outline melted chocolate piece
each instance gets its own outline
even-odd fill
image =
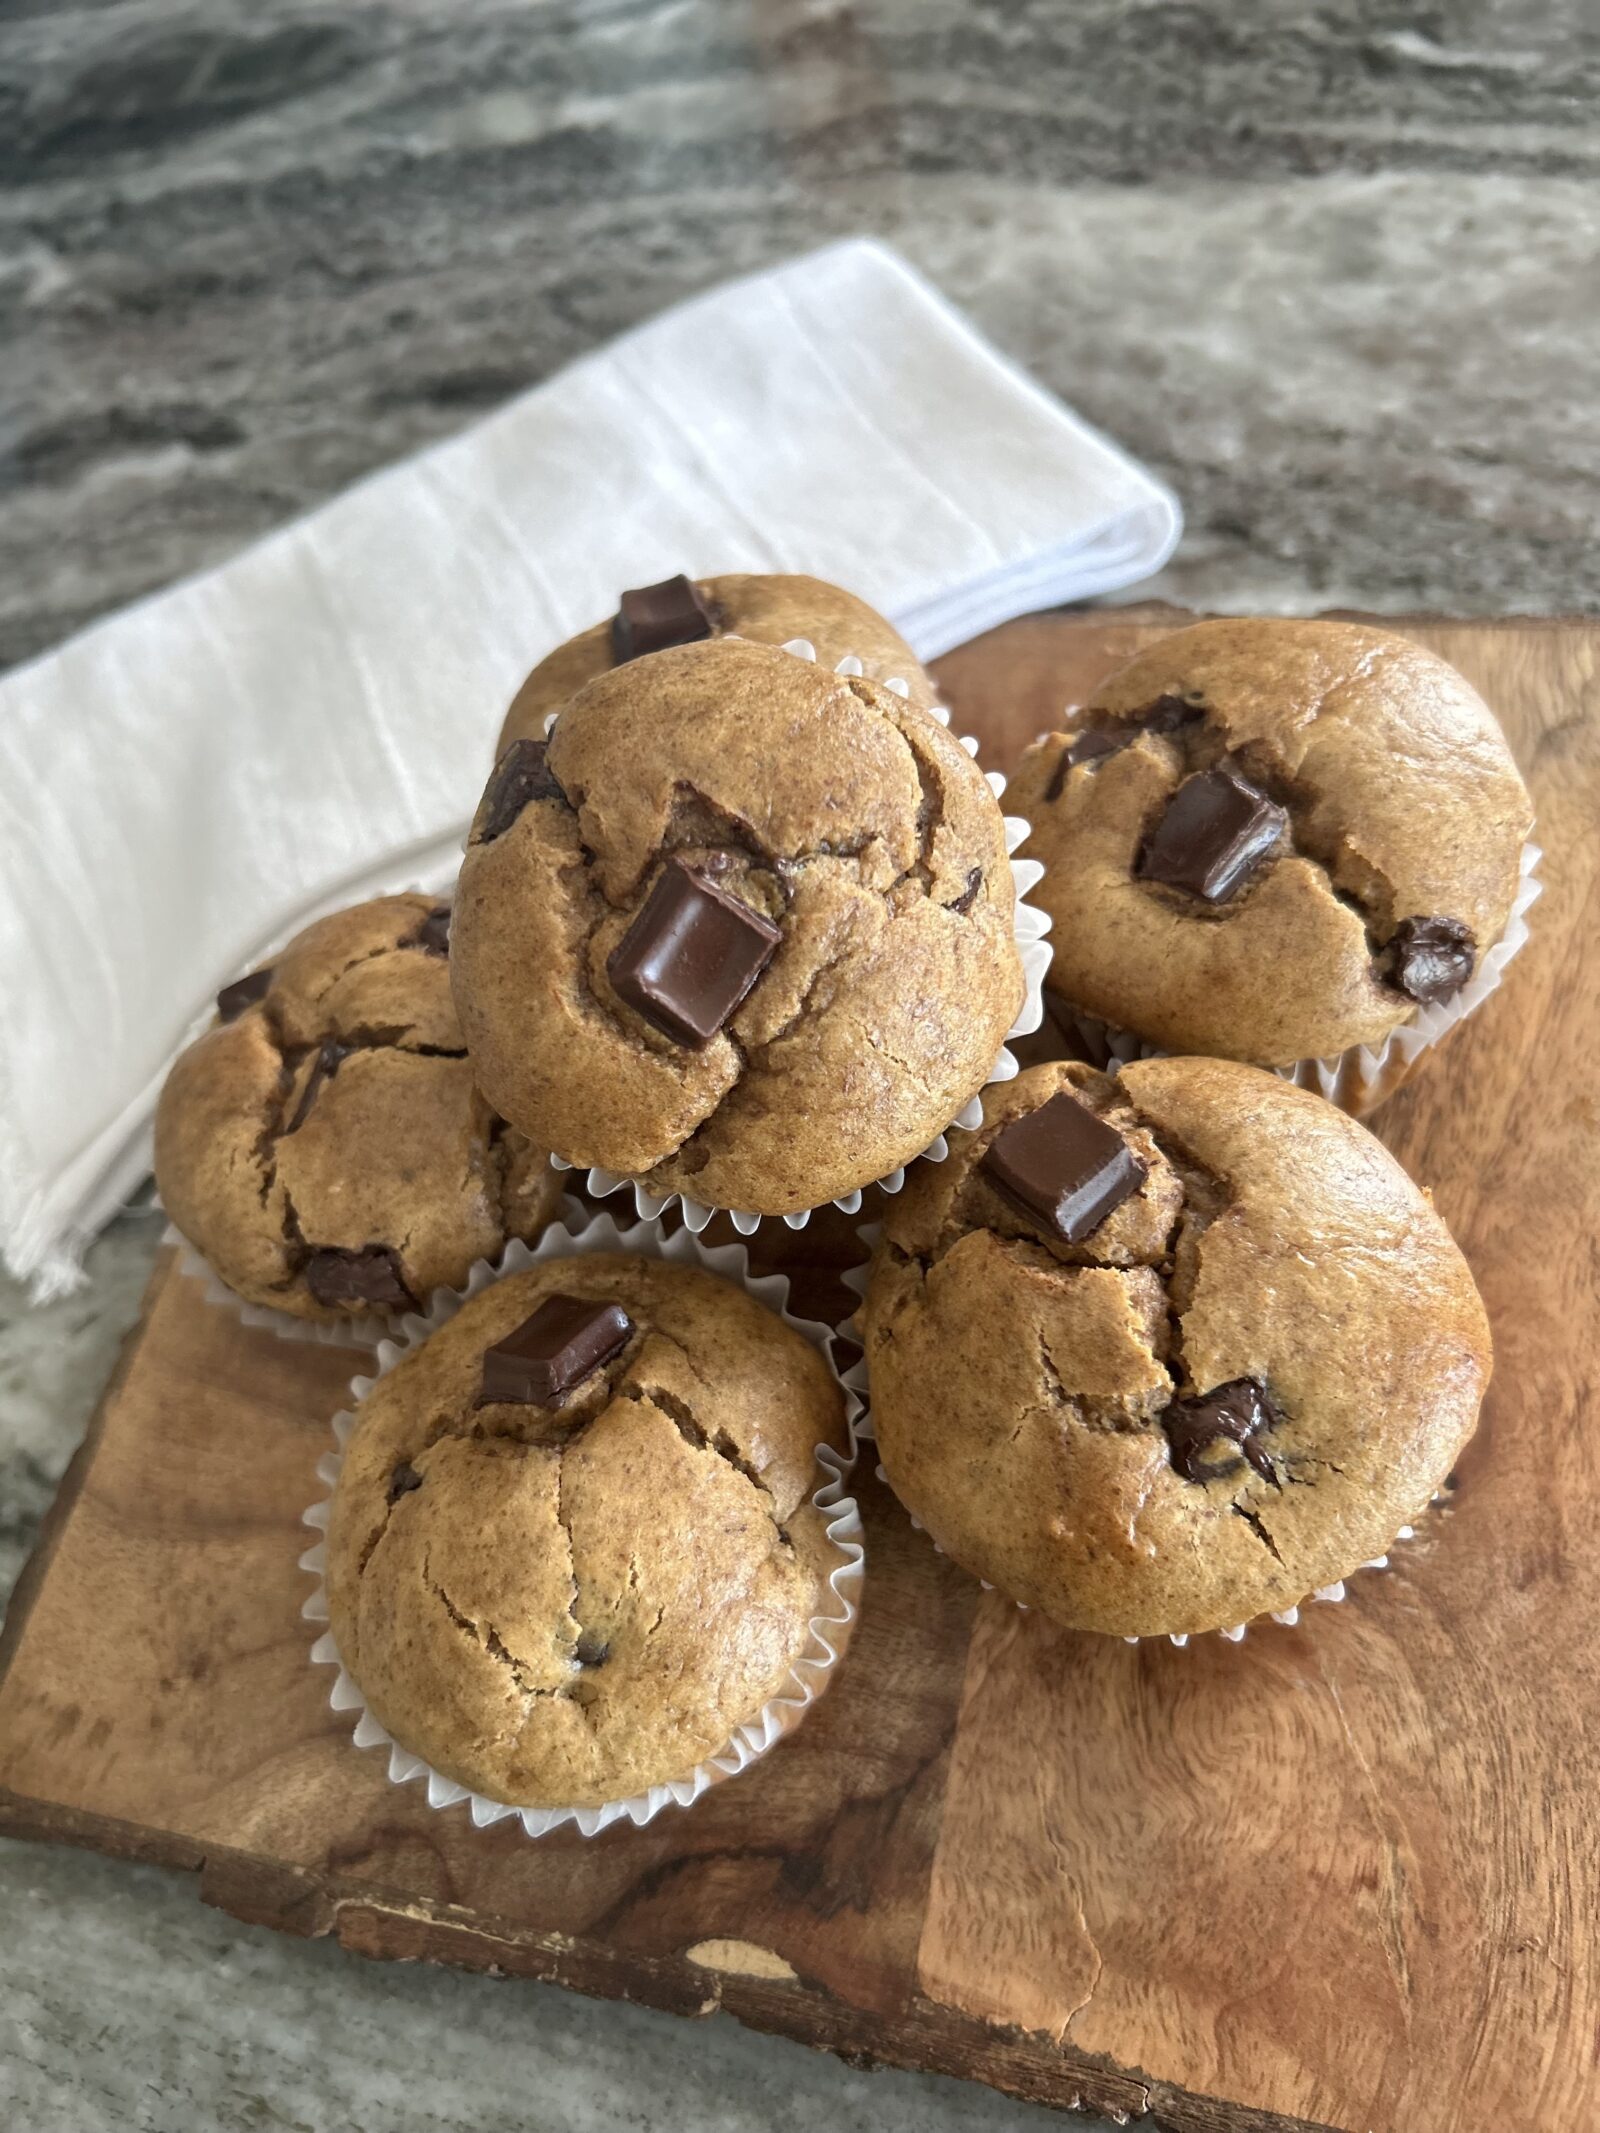
[[[1168,693],[1160,696],[1149,705],[1131,714],[1131,720],[1137,730],[1165,735],[1202,720],[1205,714],[1203,707],[1175,694]]]
[[[700,1050],[721,1030],[769,963],[782,937],[780,929],[709,876],[676,857],[663,870],[637,916],[607,962],[607,974],[618,996],[676,1043]]]
[[[574,1646],[574,1657],[580,1666],[597,1667],[605,1663],[610,1654],[610,1644],[590,1631],[584,1631],[577,1639]]]
[[[1045,795],[1047,801],[1058,798],[1071,769],[1121,751],[1145,733],[1167,735],[1205,718],[1203,708],[1175,695],[1164,695],[1127,718],[1079,732],[1057,761],[1056,769]]]
[[[305,1270],[307,1285],[314,1299],[325,1307],[342,1310],[362,1304],[394,1309],[413,1309],[416,1302],[403,1278],[399,1257],[393,1248],[370,1243],[358,1250],[322,1246],[311,1251]]]
[[[1185,779],[1176,790],[1138,857],[1135,871],[1139,877],[1185,890],[1215,905],[1230,899],[1264,860],[1282,836],[1287,820],[1286,812],[1232,769],[1220,767]]]
[[[1425,1005],[1451,998],[1471,977],[1475,964],[1475,935],[1465,923],[1446,917],[1412,917],[1402,920],[1391,938],[1386,959],[1389,981],[1410,998]]]
[[[965,915],[971,910],[977,899],[983,884],[983,869],[975,868],[970,871],[963,891],[947,908],[954,912]]]
[[[448,957],[450,928],[452,912],[450,904],[441,904],[428,913],[418,931],[407,944],[437,956]]]
[[[565,792],[547,766],[547,743],[524,737],[513,742],[500,757],[488,783],[479,809],[483,819],[474,841],[481,843],[493,841],[512,827],[526,807],[535,799],[556,798],[565,802]]]
[[[273,968],[269,966],[247,975],[222,988],[216,996],[216,1012],[222,1022],[230,1023],[263,998],[269,990],[273,976]]]
[[[1118,1206],[1140,1188],[1147,1174],[1146,1165],[1134,1154],[1121,1134],[1072,1096],[1062,1091],[1036,1110],[1008,1123],[989,1145],[980,1166],[996,1187],[1029,1217],[1067,1244],[1081,1243]]]
[[[423,1478],[408,1462],[402,1461],[393,1469],[387,1493],[387,1501],[391,1506],[406,1494],[422,1487]]]
[[[575,1386],[622,1350],[634,1331],[633,1323],[619,1304],[557,1294],[547,1298],[532,1315],[484,1354],[478,1403],[536,1404],[553,1408]]]
[[[296,1132],[304,1122],[323,1083],[332,1077],[350,1048],[342,1045],[332,1038],[324,1041],[314,1063],[291,1120],[283,1130],[284,1138]]]
[[[1188,1480],[1202,1481],[1228,1474],[1238,1462],[1209,1465],[1199,1460],[1199,1454],[1219,1439],[1235,1445],[1257,1474],[1281,1487],[1277,1471],[1269,1452],[1256,1440],[1280,1420],[1265,1386],[1253,1378],[1231,1381],[1200,1397],[1172,1402],[1161,1416],[1175,1469]]]
[[[660,650],[701,640],[713,634],[714,616],[695,585],[687,576],[680,574],[661,583],[623,593],[610,630],[614,666]]]

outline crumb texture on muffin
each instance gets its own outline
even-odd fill
[[[447,907],[431,896],[408,894],[377,899],[313,923],[251,985],[224,990],[221,1018],[178,1058],[163,1089],[155,1123],[155,1170],[162,1201],[175,1224],[231,1288],[251,1302],[324,1321],[408,1308],[438,1286],[461,1284],[477,1257],[496,1255],[512,1235],[531,1239],[543,1229],[559,1201],[560,1183],[540,1149],[495,1117],[475,1087],[449,988]]]
[[[869,1283],[864,1322],[876,1436],[891,1486],[953,1558],[1006,1593],[1072,1627],[1139,1636],[1220,1628],[1293,1605],[1373,1558],[1430,1503],[1474,1427],[1492,1361],[1487,1321],[1468,1267],[1430,1202],[1370,1133],[1320,1099],[1257,1069],[1215,1059],[1139,1061],[1111,1079],[1075,1063],[1035,1067],[986,1098],[984,1127],[961,1138],[948,1163],[922,1171],[890,1208]],[[1079,1244],[1064,1244],[997,1189],[985,1152],[1003,1128],[1065,1090],[1119,1132],[1145,1169],[1142,1183]]]
[[[784,1688],[836,1566],[823,1515],[812,1505],[818,1444],[845,1445],[839,1387],[813,1346],[743,1291],[701,1270],[616,1253],[548,1261],[486,1289],[373,1388],[356,1419],[335,1493],[327,1551],[331,1626],[345,1665],[392,1736],[450,1777],[492,1798],[522,1806],[598,1805],[686,1775]],[[633,1324],[626,1346],[552,1407],[481,1399],[484,1354],[554,1295],[619,1302]]]
[[[839,677],[766,646],[728,640],[659,652],[596,678],[565,709],[544,753],[524,740],[491,780],[462,866],[452,960],[458,1007],[479,1083],[498,1111],[569,1161],[642,1178],[651,1190],[766,1214],[797,1212],[851,1190],[916,1155],[984,1083],[1024,998],[1003,817],[968,754],[933,720],[864,677]],[[617,995],[607,966],[667,867],[679,860],[782,930],[781,945],[725,1026],[700,1048],[674,1041]]]
[[[803,575],[734,573],[696,581],[715,638],[738,637],[776,647],[798,639],[812,643],[819,665],[831,673],[847,656],[860,660],[862,674],[876,682],[904,681],[908,700],[925,709],[937,701],[933,684],[909,647],[883,616],[857,597],[822,580]],[[589,681],[616,665],[611,617],[559,646],[533,669],[512,701],[496,746],[496,758],[517,738],[543,739],[546,721]]]
[[[1054,955],[1047,983],[1069,1005],[1175,1052],[1202,1052],[1278,1066],[1380,1043],[1419,1006],[1400,984],[1402,950],[1417,921],[1438,922],[1460,943],[1457,986],[1506,929],[1532,808],[1498,723],[1466,680],[1438,656],[1403,638],[1345,622],[1260,620],[1205,622],[1163,637],[1105,680],[1066,732],[1046,736],[1025,754],[1011,792],[1034,829],[1025,851],[1047,867],[1034,899],[1052,915]],[[1244,780],[1287,818],[1275,848],[1232,895],[1213,903],[1140,872],[1175,793],[1186,779],[1222,768]]]

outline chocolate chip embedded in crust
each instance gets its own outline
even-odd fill
[[[448,957],[451,916],[451,905],[441,904],[428,913],[417,933],[405,944],[442,957]]]
[[[714,617],[695,584],[683,574],[651,586],[623,592],[610,630],[614,665],[619,665],[660,650],[701,640],[713,634]]]
[[[408,1462],[402,1461],[393,1469],[387,1492],[387,1501],[391,1506],[406,1494],[422,1487],[423,1477]]]
[[[346,1310],[363,1304],[389,1309],[414,1309],[415,1300],[404,1280],[398,1255],[392,1247],[370,1244],[356,1250],[333,1247],[313,1248],[304,1268],[307,1287],[315,1300],[328,1309]]]
[[[536,1311],[484,1354],[478,1404],[511,1403],[556,1407],[570,1390],[622,1350],[635,1328],[620,1304],[559,1294],[546,1298]]]
[[[235,981],[221,989],[216,996],[216,1012],[223,1023],[232,1022],[265,996],[270,987],[274,973],[272,966],[267,966]]]
[[[1214,905],[1230,899],[1279,842],[1287,823],[1287,812],[1235,771],[1223,766],[1185,779],[1174,792],[1138,857],[1134,872],[1142,879],[1185,890]]]
[[[1142,1186],[1148,1170],[1116,1130],[1066,1092],[1060,1092],[1036,1110],[1007,1123],[985,1151],[981,1167],[994,1185],[1028,1216],[1069,1244],[1081,1243],[1111,1212]]]
[[[1076,734],[1058,759],[1053,776],[1044,796],[1048,802],[1059,797],[1070,769],[1091,763],[1127,748],[1144,733],[1167,735],[1205,718],[1204,708],[1175,695],[1163,695],[1146,707],[1110,724],[1088,728]]]
[[[474,841],[481,843],[493,841],[512,827],[527,806],[536,799],[567,798],[559,782],[548,769],[546,742],[524,737],[513,742],[500,757],[488,782],[480,809],[483,821]]]
[[[782,937],[780,928],[684,859],[674,858],[663,870],[638,914],[607,962],[607,974],[618,997],[676,1043],[700,1050],[722,1029],[771,960]]]
[[[1200,1397],[1172,1402],[1160,1418],[1168,1438],[1174,1467],[1186,1480],[1205,1481],[1226,1474],[1236,1462],[1207,1465],[1198,1456],[1210,1445],[1220,1440],[1233,1444],[1259,1475],[1281,1486],[1272,1457],[1257,1439],[1281,1419],[1264,1385],[1252,1378],[1231,1381]]]
[[[602,1665],[610,1655],[610,1646],[608,1642],[591,1632],[585,1631],[578,1638],[574,1646],[574,1657],[581,1666],[593,1668]]]
[[[1465,923],[1446,917],[1410,917],[1401,921],[1389,943],[1385,963],[1389,981],[1414,1001],[1428,1005],[1450,998],[1470,979],[1475,966],[1475,935]]]
[[[331,1078],[350,1049],[329,1038],[322,1045],[292,1117],[283,1130],[284,1138],[295,1133],[303,1124],[324,1081]]]
[[[1147,706],[1128,715],[1136,730],[1165,735],[1202,720],[1205,716],[1204,707],[1175,694],[1164,693]]]
[[[963,915],[970,912],[982,887],[984,877],[982,868],[974,868],[969,872],[963,892],[947,907],[952,911]]]

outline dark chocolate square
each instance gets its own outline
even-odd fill
[[[1187,778],[1177,789],[1140,853],[1135,872],[1142,878],[1183,889],[1213,904],[1230,899],[1278,843],[1288,820],[1285,811],[1235,771],[1223,766]]]
[[[581,1381],[616,1355],[633,1335],[633,1323],[618,1303],[557,1294],[547,1298],[532,1315],[484,1354],[479,1404],[505,1403],[555,1406]]]
[[[1068,1093],[1060,1092],[1036,1110],[1006,1124],[985,1152],[981,1167],[997,1188],[1026,1214],[1067,1244],[1079,1244],[1144,1183],[1147,1170],[1120,1133]]]
[[[713,634],[714,617],[694,582],[681,574],[652,586],[624,592],[611,627],[613,663],[618,665],[660,650],[701,640]]]
[[[358,1250],[323,1246],[312,1250],[305,1268],[308,1289],[316,1301],[331,1309],[350,1310],[363,1305],[395,1310],[414,1308],[415,1301],[404,1279],[398,1254],[390,1247],[370,1243]]]
[[[673,858],[662,871],[636,918],[607,962],[607,975],[619,997],[675,1042],[699,1050],[722,1029],[771,960],[782,937],[779,928],[683,858]]]

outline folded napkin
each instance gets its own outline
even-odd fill
[[[562,639],[614,610],[619,589],[684,572],[805,571],[843,584],[888,614],[925,658],[1023,611],[1117,589],[1158,569],[1177,539],[1179,510],[1167,490],[997,354],[891,251],[853,240],[693,299],[578,363],[457,437],[374,477],[225,565],[110,618],[0,683],[0,1106],[0,1249],[44,1294],[71,1284],[83,1245],[149,1168],[148,1124],[166,1067],[224,984],[320,912],[371,893],[450,880],[507,700],[531,664]]]

